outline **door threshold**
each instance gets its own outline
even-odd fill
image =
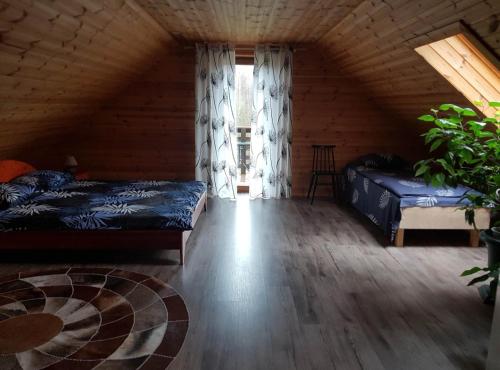
[[[249,193],[249,185],[245,184],[238,184],[237,187],[237,193]]]

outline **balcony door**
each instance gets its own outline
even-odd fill
[[[249,60],[237,61],[236,68],[235,83],[236,117],[237,139],[237,160],[238,168],[237,181],[239,193],[248,193],[249,189],[250,151],[251,129],[252,106],[253,96],[253,58],[246,58]]]

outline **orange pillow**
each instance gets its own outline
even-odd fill
[[[11,160],[0,160],[0,182],[8,182],[14,178],[35,170],[37,170],[29,164],[21,161]]]

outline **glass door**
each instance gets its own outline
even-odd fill
[[[250,161],[251,122],[253,93],[252,89],[253,85],[253,65],[241,64],[236,64],[236,119],[238,155],[238,175],[237,179],[238,183],[238,192],[248,192]]]

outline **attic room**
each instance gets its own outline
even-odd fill
[[[0,369],[500,369],[500,310],[497,297],[500,263],[500,0],[0,0]]]

